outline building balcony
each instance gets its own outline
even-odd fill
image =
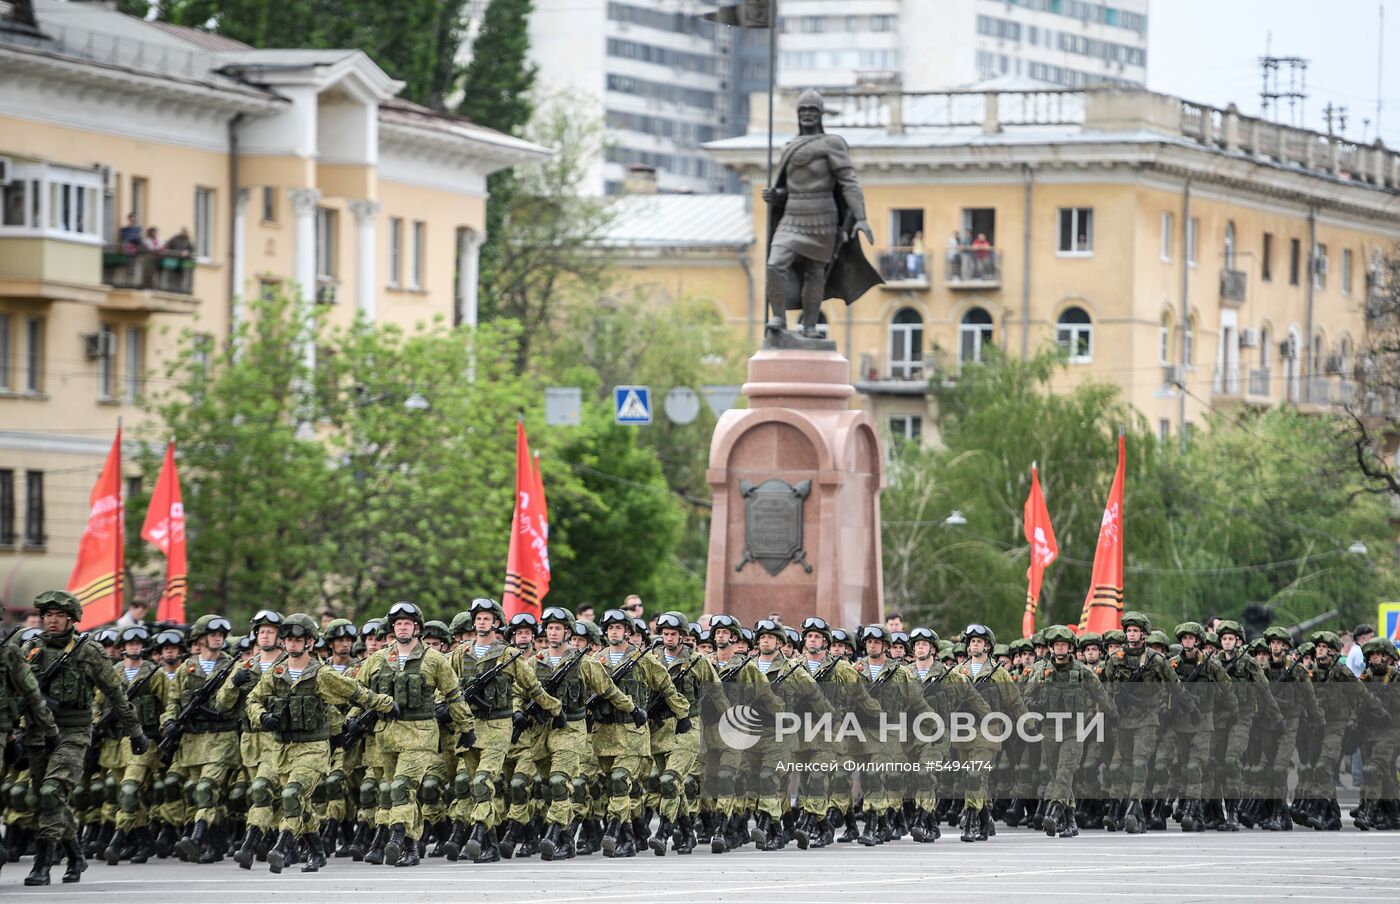
[[[98,238],[58,236],[39,233],[23,234],[0,230],[0,296],[38,301],[75,301],[80,303],[101,304],[107,294],[101,283],[101,244]]]
[[[880,249],[876,256],[878,271],[885,282],[886,287],[898,289],[926,289],[930,286],[928,273],[926,268],[927,256],[924,252],[915,252],[912,248],[895,246]]]
[[[930,380],[939,374],[941,356],[937,353],[930,353],[911,358],[893,358],[883,353],[864,353],[860,355],[856,389],[866,395],[927,395],[930,385]]]
[[[1000,288],[1002,281],[1002,260],[1000,250],[989,246],[963,248],[961,251],[945,251],[945,280],[949,289],[958,290],[983,290]]]
[[[195,261],[187,256],[167,255],[156,252],[140,252],[130,253],[109,249],[103,257],[102,282],[116,289],[137,290],[147,290],[180,295],[192,295]]]
[[[1242,304],[1247,298],[1247,274],[1243,271],[1224,268],[1221,272],[1220,288],[1221,300],[1235,304]]]

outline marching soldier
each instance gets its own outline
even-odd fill
[[[19,628],[0,645],[0,741],[3,745],[3,753],[0,757],[0,767],[11,767],[23,754],[16,736],[22,716],[27,740],[50,750],[57,748],[59,736],[52,712],[46,704],[33,672],[26,664],[16,643],[25,632]],[[17,858],[24,848],[23,834],[12,823],[4,823],[5,835],[0,840],[0,869],[11,857],[6,843],[15,845]],[[0,796],[0,808],[5,805],[5,796]],[[0,777],[5,776],[5,768],[0,768]],[[21,786],[19,797],[24,797]]]
[[[926,627],[915,627],[910,633],[914,658],[912,670],[928,705],[939,717],[944,728],[938,740],[932,744],[925,759],[932,762],[947,762],[952,759],[948,732],[955,712],[971,713],[979,723],[991,712],[982,696],[976,692],[967,677],[959,671],[948,667],[936,659],[939,642],[938,634]],[[912,837],[916,842],[931,843],[941,836],[937,817],[940,773],[932,772],[930,781],[915,802],[915,814],[910,828]]]
[[[772,619],[761,619],[755,624],[754,631],[759,651],[752,664],[765,676],[770,687],[782,689],[774,692],[784,710],[823,712],[826,708],[817,684],[801,661],[789,661],[779,650],[786,640],[785,628]],[[759,744],[750,755],[758,765],[757,772],[760,792],[752,837],[759,851],[780,851],[788,841],[783,819],[789,807],[786,775],[774,770],[772,745]]]
[[[1371,829],[1385,830],[1400,827],[1400,787],[1397,783],[1395,764],[1400,743],[1400,670],[1395,666],[1396,648],[1392,642],[1381,637],[1375,637],[1363,643],[1362,650],[1367,665],[1358,679],[1378,697],[1381,705],[1373,710],[1361,725],[1361,746],[1364,764],[1363,799],[1354,817],[1354,825],[1363,831]]]
[[[1269,680],[1261,666],[1251,657],[1244,654],[1245,637],[1242,625],[1237,621],[1223,620],[1216,631],[1220,645],[1219,659],[1235,692],[1238,714],[1227,726],[1217,726],[1213,748],[1213,762],[1224,764],[1224,774],[1214,798],[1224,798],[1223,831],[1238,831],[1240,810],[1246,797],[1262,796],[1264,789],[1248,779],[1242,766],[1257,722],[1277,726],[1285,718],[1269,688]]]
[[[151,748],[137,756],[127,745],[117,744],[110,766],[118,785],[115,830],[102,854],[108,865],[116,865],[123,859],[130,858],[135,862],[146,862],[153,844],[148,807],[145,800],[159,767],[159,752]],[[161,716],[166,707],[170,691],[170,682],[164,678],[160,667],[143,657],[150,634],[144,625],[123,628],[118,637],[124,659],[114,670],[147,738],[158,734]],[[99,698],[105,712],[98,723],[97,737],[111,734],[111,724],[115,718],[114,709],[105,698]],[[109,753],[104,743],[104,756]]]
[[[656,835],[647,842],[657,856],[665,855],[669,839],[678,854],[691,854],[698,840],[694,828],[694,797],[688,791],[699,768],[700,732],[692,730],[692,719],[699,718],[701,694],[715,694],[718,678],[711,663],[695,652],[684,641],[690,627],[682,614],[673,611],[660,613],[655,622],[663,646],[656,654],[661,666],[665,667],[676,690],[689,701],[689,710],[682,716],[668,707],[647,707],[652,720],[651,749],[659,773],[660,819]]]
[[[989,658],[996,639],[990,628],[980,624],[971,624],[965,630],[962,637],[968,659],[957,668],[983,698],[992,712],[1001,712],[1017,722],[1028,713],[1015,680],[1005,669]],[[999,746],[987,737],[979,735],[977,739],[967,744],[955,746],[955,752],[963,762],[969,765],[964,810],[961,822],[961,840],[965,842],[984,841],[996,833],[987,799],[990,767]]]
[[[252,847],[247,844],[247,838],[273,839],[277,822],[276,809],[280,796],[277,780],[279,743],[248,714],[247,698],[255,683],[285,657],[280,647],[280,630],[284,617],[274,610],[262,609],[256,613],[250,623],[250,634],[255,652],[238,665],[216,695],[216,706],[219,710],[239,714],[239,753],[241,764],[229,793],[230,808],[246,805],[246,832],[244,843],[251,859]]]
[[[1104,824],[1110,831],[1125,830],[1131,834],[1146,832],[1146,815],[1143,810],[1142,799],[1146,795],[1148,764],[1157,744],[1159,725],[1159,707],[1163,701],[1147,684],[1175,684],[1177,679],[1164,656],[1147,648],[1147,637],[1152,630],[1150,620],[1141,612],[1129,611],[1122,616],[1124,645],[1110,656],[1105,666],[1105,682],[1126,685],[1116,690],[1119,713],[1113,773],[1110,781],[1115,797]]]
[[[1176,760],[1181,765],[1182,831],[1203,831],[1205,827],[1204,796],[1205,769],[1210,753],[1217,717],[1227,725],[1236,717],[1237,706],[1235,694],[1204,686],[1230,684],[1225,668],[1204,650],[1205,630],[1198,622],[1186,622],[1176,626],[1175,634],[1182,647],[1180,655],[1173,657],[1169,663],[1186,693],[1177,698],[1184,706],[1173,706]]]

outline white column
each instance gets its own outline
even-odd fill
[[[230,335],[235,335],[243,318],[243,299],[245,291],[246,255],[246,208],[251,192],[249,188],[240,188],[235,193],[234,198],[232,246],[230,274]]]
[[[294,244],[293,279],[299,286],[301,302],[309,307],[315,304],[316,292],[316,218],[320,195],[319,189],[311,188],[295,188],[288,191],[294,214],[293,240]],[[316,355],[314,337],[306,342],[305,357],[307,367],[314,370]]]
[[[462,230],[458,250],[458,285],[457,290],[458,306],[458,323],[475,328],[478,323],[479,253],[485,238],[484,234],[468,228]]]
[[[381,208],[380,202],[372,200],[351,200],[348,205],[355,218],[357,258],[356,263],[356,307],[368,321],[374,322],[376,314],[376,217]]]

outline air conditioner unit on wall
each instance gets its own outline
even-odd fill
[[[1251,329],[1242,329],[1239,334],[1239,346],[1242,348],[1256,348],[1258,344],[1258,331]]]
[[[114,333],[107,332],[83,333],[85,356],[91,360],[114,357],[116,353],[116,337]]]
[[[1185,374],[1183,366],[1179,364],[1163,365],[1163,384],[1169,386],[1182,386],[1184,383]]]
[[[1286,360],[1296,360],[1298,356],[1298,343],[1296,337],[1291,336],[1279,343],[1279,356]]]
[[[0,157],[0,185],[7,184],[11,181],[11,162],[8,158]]]

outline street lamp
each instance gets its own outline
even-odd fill
[[[967,520],[960,510],[953,510],[949,516],[944,520],[943,525],[951,527],[962,527],[967,525]]]
[[[405,409],[415,412],[419,412],[426,411],[431,409],[431,403],[421,394],[416,391],[406,398],[403,404]]]
[[[1369,551],[1367,546],[1361,540],[1355,540],[1347,549],[1348,554],[1365,557]]]

